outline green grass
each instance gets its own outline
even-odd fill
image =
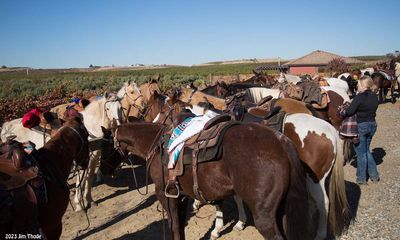
[[[251,63],[247,64],[232,64],[184,67],[174,67],[157,69],[139,70],[134,70],[91,71],[84,72],[80,71],[42,70],[30,70],[28,76],[26,71],[4,72],[0,72],[0,84],[1,82],[0,95],[0,99],[17,99],[41,96],[57,88],[62,89],[63,92],[68,93],[84,94],[85,92],[94,91],[101,93],[105,91],[115,91],[119,89],[123,83],[129,80],[134,81],[140,84],[148,80],[150,76],[154,77],[161,73],[161,88],[165,90],[177,85],[190,83],[194,81],[198,83],[206,82],[210,75],[225,75],[248,74],[254,69],[259,66],[266,65],[273,65],[274,63],[263,64],[259,63]],[[277,73],[273,71],[268,73]]]

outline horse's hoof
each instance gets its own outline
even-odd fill
[[[75,212],[79,212],[84,210],[83,209],[81,205],[76,205],[75,210]]]
[[[239,220],[233,228],[235,231],[242,231],[244,229],[245,223],[240,221]]]
[[[215,240],[219,238],[220,236],[218,232],[215,233],[214,230],[212,233],[211,231],[210,240]]]
[[[89,201],[88,200],[87,205],[85,209],[87,210],[91,208],[93,205],[95,207],[99,205],[95,202],[93,201]]]

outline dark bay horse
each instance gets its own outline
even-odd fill
[[[391,100],[393,104],[395,102],[395,98],[394,91],[395,81],[389,80],[380,72],[374,72],[371,76],[372,79],[376,88],[375,90],[378,91],[378,98],[381,104],[382,103],[386,101],[386,97],[389,89],[391,90]]]
[[[79,118],[72,118],[66,122],[60,130],[41,148],[36,153],[38,163],[46,178],[46,184],[48,201],[46,205],[39,206],[39,223],[41,228],[47,239],[59,239],[62,231],[62,218],[67,208],[70,194],[67,184],[67,180],[74,160],[80,166],[86,169],[89,159],[88,134],[85,127]]]
[[[236,194],[240,196],[247,205],[252,213],[258,231],[267,239],[293,239],[309,239],[308,203],[305,176],[292,144],[286,137],[258,124],[243,124],[234,126],[227,130],[222,142],[223,152],[221,159],[214,161],[199,164],[197,169],[198,181],[199,186],[205,198],[211,201],[217,201]],[[120,125],[115,132],[115,138],[121,148],[147,159],[149,167],[149,173],[155,185],[157,197],[167,212],[173,236],[173,239],[185,239],[184,230],[185,210],[179,199],[166,198],[164,194],[167,173],[166,166],[162,165],[160,157],[160,143],[165,126],[160,124],[148,123],[131,123]],[[182,191],[194,199],[192,167],[186,165],[183,176],[178,177]]]

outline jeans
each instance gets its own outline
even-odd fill
[[[357,183],[366,183],[367,179],[367,171],[370,178],[374,181],[379,181],[379,175],[377,170],[376,163],[370,151],[370,146],[372,138],[376,132],[377,126],[376,122],[363,122],[358,124],[359,143],[355,145],[355,149],[357,156]]]

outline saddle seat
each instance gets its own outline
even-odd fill
[[[240,123],[236,121],[230,121],[232,120],[231,116],[225,114],[216,117],[211,120],[204,126],[203,130],[186,141],[179,156],[174,168],[169,170],[168,183],[166,187],[165,196],[175,198],[179,196],[179,189],[177,186],[177,182],[176,178],[183,175],[185,167],[185,165],[191,165],[193,170],[194,185],[197,185],[197,164],[209,161],[217,160],[221,157],[222,151],[222,140],[227,130],[233,126]],[[178,191],[172,194],[169,191],[169,187],[173,185]],[[194,191],[197,196],[201,195],[195,189]],[[204,199],[203,197],[199,197],[197,198]],[[168,153],[164,156],[168,157]]]
[[[222,152],[221,146],[223,137],[226,131],[232,126],[239,124],[239,122],[235,121],[231,121],[232,117],[226,114],[222,114],[212,119],[204,126],[203,130],[192,137],[186,141],[179,156],[174,169],[170,169],[170,172],[172,172],[177,176],[181,176],[183,173],[183,166],[186,165],[192,164],[193,156],[194,154],[196,157],[196,162],[200,163],[214,160],[218,158]]]
[[[286,112],[281,110],[283,109],[279,106],[274,106],[269,112],[265,109],[259,107],[251,108],[248,110],[248,114],[252,115],[254,117],[249,119],[254,120],[254,118],[258,119],[262,119],[262,121],[255,121],[262,123],[262,124],[275,130],[276,131],[282,132],[282,130],[284,119],[286,115]]]
[[[0,205],[0,210],[2,213],[0,217],[0,232],[28,232],[33,233],[38,232],[37,209],[37,204],[47,200],[46,192],[43,179],[39,176],[39,170],[33,157],[25,152],[23,144],[15,141],[11,141],[1,146],[0,159],[0,194],[1,198]]]
[[[34,161],[31,156],[26,153],[22,144],[17,142],[13,142],[12,144],[7,144],[4,146],[2,146],[2,153],[0,156],[0,172],[1,176],[0,181],[0,189],[6,190],[10,190],[18,188],[28,183],[28,181],[32,180],[38,177],[39,171],[38,166],[34,164]]]
[[[329,102],[329,97],[327,93],[328,92],[322,89],[321,90],[321,104],[313,103],[311,103],[312,107],[316,109],[323,109],[327,107]]]

